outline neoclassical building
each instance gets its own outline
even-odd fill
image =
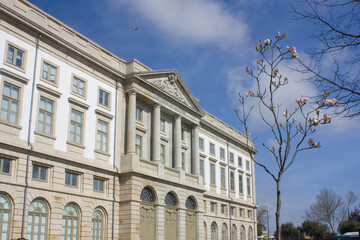
[[[118,57],[27,1],[23,0],[0,0],[0,94],[1,98],[0,129],[0,240],[8,240],[23,237],[30,240],[71,240],[188,239],[229,239],[254,240],[256,231],[256,203],[254,166],[249,157],[249,151],[256,152],[246,144],[246,136],[201,108],[198,100],[193,96],[176,70],[154,70],[135,59],[125,60]]]

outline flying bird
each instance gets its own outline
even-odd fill
[[[135,31],[139,29],[137,27],[133,27],[131,28]]]

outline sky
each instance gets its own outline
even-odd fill
[[[309,36],[315,32],[315,26],[310,23],[294,19],[290,12],[291,8],[302,8],[301,3],[291,0],[169,0],[79,0],[75,1],[65,0],[60,1],[32,0],[32,3],[118,56],[126,60],[136,58],[154,70],[167,69],[176,69],[194,96],[200,100],[201,107],[225,122],[241,131],[243,129],[233,110],[239,108],[238,93],[245,94],[255,83],[245,75],[245,66],[254,66],[258,57],[255,51],[255,46],[260,39],[273,38],[277,32],[285,32],[288,36],[283,46],[295,46],[302,57],[307,57],[312,48],[320,44]],[[304,220],[304,210],[313,203],[320,189],[327,187],[343,197],[350,190],[359,196],[360,192],[359,158],[360,154],[360,119],[354,118],[350,120],[336,119],[329,125],[319,127],[314,138],[321,142],[322,148],[301,153],[283,177],[282,184],[282,199],[281,222],[292,222],[299,226]],[[274,215],[276,199],[275,182],[263,169],[256,167],[256,183],[257,205],[269,207],[270,233],[275,229]],[[280,96],[279,101],[286,106],[293,106],[295,98],[317,94],[318,90],[310,83],[301,81],[305,76],[293,71],[284,65],[280,72],[290,78],[288,88]],[[273,159],[262,146],[262,142],[271,143],[271,140],[255,113],[250,119],[251,137],[256,137],[255,146],[259,152],[256,156],[257,160],[266,164],[273,164]],[[139,28],[134,32],[133,27]]]

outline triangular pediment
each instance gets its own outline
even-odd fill
[[[182,79],[179,75],[176,70],[159,70],[157,71],[151,71],[136,73],[136,75],[152,85],[154,87],[165,94],[190,108],[199,114],[203,116],[202,110],[198,103],[198,101],[191,93]]]

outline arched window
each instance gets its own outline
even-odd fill
[[[217,240],[217,226],[215,222],[214,221],[211,225],[211,240]]]
[[[237,238],[237,229],[235,225],[236,224],[233,224],[231,230],[231,240],[236,240]]]
[[[248,230],[248,240],[253,240],[253,232],[252,227],[249,227]]]
[[[9,199],[3,195],[0,194],[0,234],[1,239],[8,240],[9,238],[9,234],[10,230],[9,229],[10,225],[11,209],[11,205]]]
[[[240,240],[245,240],[245,227],[242,225],[241,224],[240,231]]]
[[[186,201],[185,205],[187,209],[195,210],[197,206],[196,207],[196,203],[195,201],[192,197],[188,197]]]
[[[65,208],[63,212],[62,229],[62,240],[76,240],[78,239],[79,231],[79,212],[77,208],[74,204],[68,204]]]
[[[165,198],[165,204],[168,206],[177,206],[177,200],[173,193],[169,193],[171,192],[167,193],[166,197]]]
[[[228,232],[227,225],[224,223],[223,222],[222,229],[222,240],[228,240]]]
[[[27,234],[27,239],[32,240],[45,240],[46,238],[47,232],[48,210],[45,203],[41,200],[37,199],[39,200],[35,200],[30,204],[28,212]]]
[[[155,201],[155,196],[153,192],[150,188],[146,187],[142,190],[140,197],[141,200],[145,202],[149,202],[154,203]]]
[[[104,232],[103,228],[104,224],[104,218],[103,213],[99,210],[97,210],[93,213],[92,218],[92,225],[91,236],[91,240],[102,240],[103,238]]]

